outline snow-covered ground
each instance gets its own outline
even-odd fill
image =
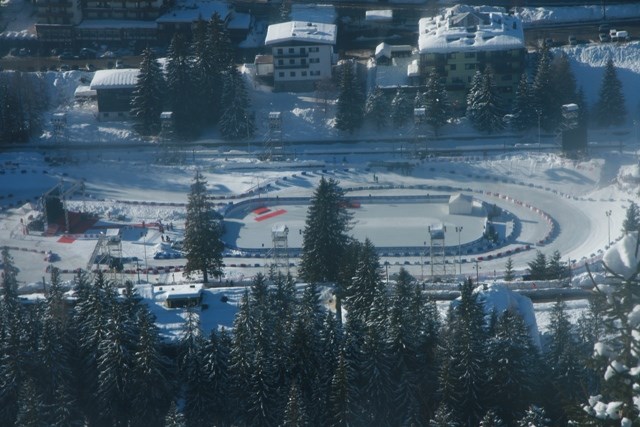
[[[521,227],[516,239],[504,246],[462,256],[466,262],[455,266],[462,276],[477,276],[486,281],[500,276],[509,250],[520,274],[538,249],[549,255],[558,249],[566,260],[575,260],[576,274],[585,261],[597,261],[611,240],[617,240],[629,200],[638,201],[638,134],[631,121],[626,128],[591,132],[589,140],[595,144],[625,144],[623,151],[593,150],[591,160],[575,161],[564,159],[552,152],[553,139],[543,137],[544,151],[506,151],[483,156],[470,151],[451,158],[413,160],[413,130],[409,127],[379,131],[371,127],[353,135],[366,142],[347,144],[334,141],[350,137],[333,129],[334,105],[326,105],[314,94],[275,94],[252,80],[250,66],[244,69],[258,123],[257,138],[238,147],[221,144],[215,131],[180,152],[183,162],[176,165],[155,164],[155,143],[141,140],[127,123],[95,121],[96,102],[73,100],[75,88],[90,81],[91,72],[45,73],[55,105],[49,114],[66,111],[68,124],[64,141],[71,149],[44,150],[36,147],[58,144],[47,121],[44,132],[23,150],[0,152],[0,246],[11,246],[24,290],[38,287],[29,285],[47,279],[45,253],[50,250],[61,257],[53,263],[66,271],[85,267],[96,244],[96,234],[92,233],[69,242],[55,237],[22,234],[21,222],[36,214],[24,203],[32,202],[62,179],[68,183],[84,180],[88,197],[74,197],[69,206],[101,216],[99,226],[124,228],[122,255],[139,261],[127,264],[125,278],[138,281],[137,267],[144,268],[140,281],[170,285],[184,280],[178,268],[184,260],[153,260],[154,251],[163,249],[162,235],[179,240],[184,224],[184,206],[192,177],[197,169],[203,173],[220,210],[231,200],[235,203],[251,197],[309,197],[321,176],[335,177],[354,196],[361,199],[371,194],[411,195],[419,192],[435,194],[434,186],[451,187],[439,193],[462,190],[487,203],[500,205],[518,217]],[[640,43],[620,45],[591,45],[563,48],[571,59],[579,84],[585,89],[589,102],[595,101],[606,57],[613,56],[626,94],[640,92]],[[477,148],[478,144],[509,148],[526,144],[525,148],[537,148],[535,134],[498,140],[464,141],[452,138],[475,135],[469,127],[459,123],[446,126],[443,139],[430,142],[431,146]],[[268,162],[257,160],[267,136],[267,116],[270,111],[283,111],[284,141],[327,141],[323,143],[299,143],[288,146],[288,161]],[[234,305],[242,291],[236,288],[204,291],[210,313],[226,313],[222,318],[208,317],[204,323],[230,326]],[[266,270],[266,261],[228,252],[223,284],[240,282]],[[360,218],[362,222],[376,220],[360,237],[370,236],[386,242],[397,240],[399,234],[389,213]],[[420,279],[430,273],[418,256],[382,257],[391,276],[403,266]],[[266,247],[273,222],[302,221],[302,213],[251,224],[252,230],[266,236]],[[180,325],[182,312],[167,310],[158,305],[156,314],[168,325]],[[549,304],[536,304],[539,328],[544,331]],[[174,230],[161,233],[157,226],[143,229],[142,225],[174,223]],[[627,96],[628,111],[636,114],[635,98]],[[575,301],[573,316],[577,316],[587,303]],[[154,300],[162,297],[148,288],[147,299]],[[454,247],[458,237],[455,233],[446,238]],[[71,162],[59,163],[56,158],[69,155]],[[542,242],[550,227],[554,223],[554,232]],[[382,138],[401,138],[396,142],[382,142]],[[516,253],[514,248],[531,247]],[[472,228],[465,224],[465,235]],[[230,302],[219,302],[226,295]]]

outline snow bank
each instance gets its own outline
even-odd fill
[[[478,294],[478,301],[483,304],[485,313],[488,315],[495,310],[499,314],[505,311],[514,311],[522,317],[528,329],[533,342],[540,348],[540,339],[533,304],[529,298],[514,292],[503,285],[499,284],[491,284],[479,286],[473,291]]]
[[[640,263],[638,243],[638,233],[634,232],[626,235],[618,242],[612,245],[605,253],[603,257],[603,262],[609,269],[627,279],[629,279],[637,274]]]
[[[524,26],[529,26],[555,24],[567,22],[574,22],[599,21],[603,19],[604,11],[602,5],[595,5],[583,6],[573,5],[569,7],[548,7],[540,8],[518,7],[514,8],[516,14],[522,21]],[[606,16],[610,19],[628,19],[634,17],[640,16],[640,4],[626,4],[622,5],[606,5]]]

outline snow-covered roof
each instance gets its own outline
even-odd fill
[[[203,287],[202,284],[192,284],[190,285],[168,285],[161,288],[157,288],[157,290],[161,290],[165,292],[165,299],[168,300],[178,299],[195,298],[199,297],[202,292]]]
[[[449,203],[461,202],[468,203],[473,203],[473,197],[469,195],[466,195],[462,193],[457,193],[452,195],[451,195],[449,199]]]
[[[442,14],[433,17],[423,18],[419,20],[419,33],[418,46],[421,53],[443,53],[480,50],[485,51],[524,48],[524,36],[522,24],[517,17],[495,8],[475,7],[463,5],[458,5],[448,9]]]
[[[90,90],[105,89],[117,89],[134,88],[137,82],[139,71],[139,69],[122,69],[100,70],[96,71],[90,85]]]
[[[270,25],[268,28],[265,41],[265,45],[270,45],[289,42],[306,42],[320,44],[335,44],[337,32],[336,25],[323,23],[298,21],[290,21],[288,22]]]
[[[332,24],[336,22],[336,11],[334,5],[324,4],[292,4],[290,16],[293,21],[316,22],[321,23]]]
[[[391,58],[392,54],[398,52],[403,52],[411,54],[413,47],[410,45],[391,45],[383,42],[376,46],[375,53],[375,58],[377,59],[382,56],[386,57]]]
[[[391,65],[383,65],[379,64],[376,66],[375,85],[383,88],[387,88],[405,86],[409,85],[408,77],[419,75],[419,71],[418,60],[411,57],[398,57],[392,59]]]
[[[393,16],[393,10],[389,9],[387,10],[367,10],[365,13],[365,21],[374,22],[388,22],[392,20]]]
[[[120,29],[127,28],[150,29],[156,29],[157,25],[155,21],[132,20],[116,20],[118,19],[109,20],[105,19],[101,20],[95,20],[85,19],[75,27],[79,29]]]
[[[155,20],[158,23],[191,23],[203,19],[201,20],[209,21],[216,12],[217,12],[221,19],[225,20],[230,11],[230,10],[227,4],[223,2],[209,1],[211,2],[204,1],[185,4],[180,4]]]

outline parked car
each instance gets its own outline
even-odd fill
[[[610,42],[611,40],[611,39],[608,33],[601,33],[600,32],[599,37],[600,42]]]
[[[85,48],[81,49],[78,56],[82,59],[95,59],[97,56],[97,52],[92,49]]]
[[[110,51],[106,51],[99,55],[100,58],[115,58],[116,56],[116,54],[114,52]]]
[[[610,37],[612,41],[620,42],[627,41],[629,40],[629,36],[627,31],[617,31],[615,35]]]
[[[569,44],[573,46],[577,45],[578,43],[577,37],[574,35],[569,35],[568,40]]]
[[[68,60],[77,59],[77,56],[73,55],[73,53],[69,51],[63,51],[58,57],[59,60]]]

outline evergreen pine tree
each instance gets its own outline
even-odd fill
[[[187,45],[181,33],[176,32],[172,39],[168,49],[166,68],[167,90],[168,107],[173,113],[172,117],[176,134],[183,137],[191,138],[196,136],[197,127],[194,124],[194,104],[191,100],[195,99],[194,94],[195,90],[193,85],[192,64],[191,58],[189,57]]]
[[[413,117],[413,103],[412,101],[404,89],[398,88],[391,102],[391,118],[393,125],[397,128],[403,125]]]
[[[485,341],[486,335],[484,328],[484,315],[482,306],[477,300],[477,295],[473,291],[473,284],[468,280],[461,286],[461,296],[457,304],[450,308],[439,354],[440,358],[440,391],[442,398],[441,402],[451,409],[459,421],[465,425],[476,425],[485,413],[486,395],[481,391],[486,389],[487,381],[487,372],[485,368],[487,360]]]
[[[366,239],[360,252],[355,275],[349,288],[346,293],[347,297],[346,302],[351,317],[357,317],[363,322],[367,323],[373,320],[371,316],[374,299],[379,287],[382,285],[381,280],[381,268],[375,247],[369,239]]]
[[[365,97],[360,80],[357,73],[356,62],[345,61],[340,68],[339,76],[339,93],[337,103],[337,108],[335,126],[337,129],[351,133],[360,128],[364,120],[365,104]]]
[[[48,427],[48,423],[45,414],[45,406],[42,395],[39,392],[35,383],[31,378],[27,378],[22,384],[19,394],[19,408],[15,425],[17,427]]]
[[[505,265],[504,279],[506,282],[510,282],[514,280],[515,278],[515,274],[513,265],[513,261],[511,257],[509,257]]]
[[[526,412],[525,416],[519,420],[517,425],[520,427],[551,427],[550,420],[547,418],[545,409],[540,407],[535,406],[531,406]]]
[[[418,90],[414,99],[414,108],[424,108],[426,105],[426,97],[425,93]]]
[[[635,202],[631,201],[626,211],[626,215],[623,224],[622,229],[623,233],[628,234],[635,231],[640,231],[640,211],[637,204]]]
[[[140,71],[131,100],[131,115],[135,122],[134,126],[139,133],[143,135],[150,135],[155,134],[159,131],[160,125],[160,115],[163,109],[163,97],[165,82],[160,66],[151,50],[147,48],[143,52],[140,67]]]
[[[432,128],[436,137],[439,133],[439,130],[446,124],[450,115],[450,111],[446,89],[442,83],[440,77],[436,71],[432,71],[427,78],[426,89],[424,95],[424,104],[426,117],[426,121]]]
[[[577,409],[587,396],[583,395],[587,387],[584,355],[578,343],[577,337],[566,312],[566,302],[559,300],[554,306],[551,313],[549,325],[549,338],[544,357],[548,373],[548,381],[551,386],[544,388],[549,391],[545,394],[548,400],[545,406],[549,409],[549,413],[555,422],[564,424],[573,410]]]
[[[536,256],[534,260],[528,263],[528,267],[529,275],[531,280],[544,280],[548,277],[547,266],[547,261],[546,257],[539,249],[536,253]]]
[[[477,72],[474,76],[470,90],[467,99],[467,116],[476,129],[483,132],[492,133],[500,131],[504,128],[503,118],[504,114],[502,103],[493,80],[494,78],[492,68],[486,67],[483,73]]]
[[[302,396],[296,382],[294,381],[291,386],[288,401],[285,409],[284,420],[282,425],[294,427],[306,427],[310,425],[310,423]]]
[[[367,119],[374,123],[377,129],[381,129],[386,127],[389,114],[389,110],[390,106],[387,97],[380,87],[377,86],[369,95],[366,102],[365,110]]]
[[[337,180],[322,177],[315,191],[308,208],[303,236],[302,251],[299,270],[300,275],[306,282],[323,282],[334,281],[338,279],[343,255],[349,240],[348,231],[350,230],[352,214],[347,209],[347,202]]]
[[[438,408],[429,423],[429,427],[459,427],[461,424],[457,422],[454,412],[447,405],[443,403]]]
[[[479,427],[506,427],[505,423],[499,418],[493,410],[489,410],[485,415],[480,422]]]
[[[137,345],[132,355],[132,404],[135,409],[132,415],[132,423],[141,427],[153,427],[162,423],[171,399],[171,381],[170,372],[171,362],[162,352],[160,345],[159,332],[155,322],[155,318],[145,307],[136,312],[136,316],[138,335]]]
[[[567,276],[568,268],[569,267],[565,266],[561,259],[561,255],[559,251],[555,250],[552,255],[548,260],[546,270],[546,275],[549,280],[557,280],[565,278]]]
[[[536,125],[537,119],[532,91],[527,74],[523,73],[521,77],[517,88],[512,110],[513,117],[511,123],[514,130],[519,131],[525,131],[530,129]]]
[[[198,314],[190,309],[187,313],[184,333],[180,341],[178,366],[180,378],[183,386],[184,400],[184,415],[186,427],[195,427],[205,425],[210,420],[211,412],[211,394],[210,385],[204,369],[204,357],[203,350],[205,343],[202,333]]]
[[[559,107],[565,104],[576,103],[577,97],[577,86],[575,76],[572,70],[568,57],[566,53],[562,53],[554,58],[551,65],[551,69],[553,89],[556,95],[555,101]]]
[[[183,245],[187,261],[184,269],[187,276],[196,271],[202,272],[204,284],[209,283],[209,276],[219,277],[222,273],[222,257],[223,245],[220,239],[222,233],[220,222],[207,196],[206,181],[198,171],[196,174],[188,199],[185,227],[184,243]]]
[[[203,372],[208,384],[208,394],[210,397],[210,408],[209,413],[212,424],[217,425],[227,425],[230,421],[229,406],[230,402],[229,395],[230,386],[229,381],[229,354],[228,339],[225,331],[219,332],[212,330],[208,339],[203,348]]]
[[[543,47],[539,54],[539,58],[536,73],[532,84],[531,91],[533,99],[533,103],[536,114],[539,118],[541,127],[547,131],[552,131],[556,129],[561,119],[561,115],[560,104],[557,102],[554,83],[551,66],[552,59],[548,47]]]
[[[254,134],[255,128],[255,121],[253,115],[250,110],[250,102],[246,90],[244,81],[238,70],[233,66],[228,68],[224,80],[222,100],[223,110],[219,122],[219,129],[222,136],[226,139],[234,140],[238,139],[249,138]]]
[[[589,406],[584,408],[591,416],[599,420],[628,419],[619,425],[632,425],[638,420],[639,412],[636,402],[640,399],[640,379],[636,371],[640,363],[640,323],[638,319],[638,308],[640,304],[640,288],[638,279],[639,267],[631,273],[622,274],[613,270],[605,263],[605,269],[616,279],[612,285],[601,285],[596,288],[606,299],[603,314],[605,333],[594,345],[594,361],[603,365],[604,374],[599,393],[589,399]],[[638,238],[636,233],[625,238],[634,246],[638,247]],[[615,414],[610,414],[611,410],[602,410],[609,405],[616,406]]]
[[[185,420],[184,422],[184,417],[180,411],[179,411],[175,401],[172,402],[164,420],[164,427],[186,427]]]
[[[525,411],[534,396],[535,374],[534,368],[537,364],[537,350],[532,342],[527,328],[522,318],[516,313],[506,311],[498,318],[494,335],[489,342],[488,349],[489,355],[488,366],[490,407],[494,408],[499,416],[508,425],[512,425]]]
[[[599,125],[605,127],[621,125],[625,123],[627,114],[622,84],[617,75],[616,68],[612,59],[609,59],[606,64],[597,102],[595,110],[596,114],[596,120]]]

